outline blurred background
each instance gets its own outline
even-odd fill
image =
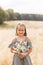
[[[31,60],[33,64],[34,65],[43,65],[43,49],[42,51],[43,47],[43,0],[6,0],[8,1],[4,0],[3,1],[1,0],[0,1],[0,65],[11,65],[13,60],[13,55],[15,55],[11,53],[9,48],[8,47],[9,45],[15,37],[15,32],[16,24],[17,26],[18,22],[21,22],[25,24],[26,26],[27,31],[27,35],[30,39],[32,43],[33,49],[31,55],[30,53]]]

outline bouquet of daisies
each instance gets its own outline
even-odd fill
[[[28,46],[27,48],[27,42],[26,41],[24,42],[19,43],[17,42],[15,43],[14,48],[15,49],[20,52],[23,53],[24,53],[28,50],[26,49],[30,47]]]

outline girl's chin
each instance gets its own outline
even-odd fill
[[[22,34],[18,35],[21,36],[25,36]]]

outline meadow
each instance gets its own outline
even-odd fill
[[[3,24],[5,25],[0,26],[0,65],[11,65],[13,60],[13,55],[15,55],[11,53],[9,48],[8,47],[8,46],[11,42],[14,37],[15,39],[15,28],[18,22],[22,22],[26,25],[27,31],[27,35],[30,39],[32,43],[33,49],[32,48],[32,53],[30,55],[33,65],[43,65],[43,21],[9,21],[11,22],[8,21],[7,23],[7,21]]]

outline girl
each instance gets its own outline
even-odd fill
[[[30,39],[27,37],[26,28],[24,24],[19,23],[16,28],[16,33],[17,37],[14,39],[13,40],[11,44],[10,43],[9,47],[12,53],[14,53],[13,61],[12,65],[32,65],[31,60],[29,55],[32,51],[32,45]]]

